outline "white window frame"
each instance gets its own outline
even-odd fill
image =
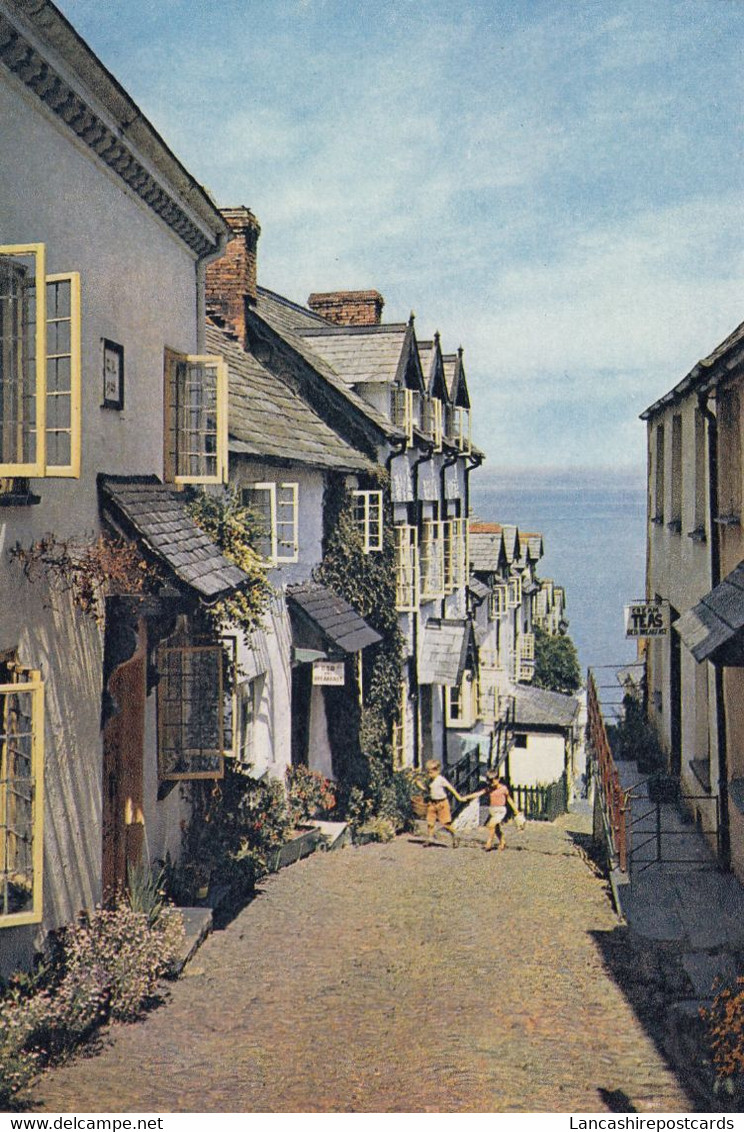
[[[445,724],[447,728],[456,729],[467,729],[473,726],[478,717],[478,705],[479,695],[477,674],[472,669],[465,669],[460,684],[456,687],[445,686]]]
[[[520,574],[510,578],[508,582],[508,608],[515,609],[521,605],[522,601],[522,578]]]
[[[392,421],[405,431],[406,441],[409,446],[413,443],[414,411],[414,391],[404,386],[393,386],[391,393],[392,399]]]
[[[488,615],[490,620],[499,620],[507,616],[509,607],[508,602],[508,585],[502,582],[498,582],[493,585],[489,596]]]
[[[402,769],[406,764],[408,737],[407,685],[402,681],[400,688],[400,696],[398,708],[398,718],[393,722],[392,737],[392,760],[394,769]]]
[[[214,355],[185,354],[166,348],[164,368],[164,445],[164,477],[167,482],[182,484],[221,484],[227,482],[228,468],[228,379],[227,366],[222,357]],[[214,370],[214,452],[208,452],[205,441],[206,431],[200,438],[204,450],[193,454],[197,459],[214,461],[215,473],[179,471],[179,439],[194,429],[183,429],[178,418],[178,367],[195,367]],[[202,411],[209,412],[202,406]]]
[[[396,609],[400,612],[414,612],[419,609],[420,597],[420,565],[417,527],[409,524],[395,524],[396,550]]]
[[[435,600],[445,595],[445,555],[444,520],[434,519],[423,519],[421,525],[420,560],[421,590],[421,600]]]
[[[381,490],[363,490],[359,489],[352,492],[354,503],[354,521],[363,541],[363,550],[365,554],[382,551],[383,547],[383,503]]]
[[[30,754],[31,818],[30,825],[31,847],[31,908],[21,912],[7,912],[7,894],[5,878],[11,879],[12,863],[7,859],[13,837],[17,837],[17,830],[11,831],[10,826],[15,823],[9,811],[12,805],[10,778],[8,774],[9,743],[10,733],[7,718],[0,717],[0,928],[41,922],[43,911],[43,828],[44,806],[44,685],[40,671],[16,666],[11,682],[0,684],[4,717],[7,711],[7,697],[28,695],[30,699]]]
[[[455,444],[460,451],[466,455],[470,454],[472,449],[471,438],[471,416],[469,408],[455,407],[454,412],[454,427],[455,431],[454,440]]]
[[[270,543],[270,553],[263,561],[272,566],[295,563],[299,560],[299,484],[295,482],[276,482],[263,481],[244,484],[246,492],[265,492],[269,498],[269,518],[270,530],[266,533]],[[280,512],[287,507],[291,512],[289,518],[282,517]],[[289,527],[289,537],[279,537]],[[251,504],[243,497],[245,505],[250,509]],[[280,493],[288,494],[288,498],[282,498]]]
[[[468,534],[469,526],[467,518],[453,517],[446,520],[444,533],[445,547],[445,593],[451,594],[466,585],[469,574],[468,551]]]

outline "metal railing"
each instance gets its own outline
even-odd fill
[[[615,765],[593,675],[590,670],[587,682],[587,736],[590,755],[593,759],[606,831],[612,853],[621,871],[628,872],[628,798],[621,786],[619,774]]]

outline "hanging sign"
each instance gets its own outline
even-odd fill
[[[625,638],[645,638],[666,636],[669,631],[669,603],[664,601],[640,601],[625,606]]]
[[[314,686],[344,686],[345,682],[345,667],[344,662],[316,661],[313,664],[313,669],[312,682]]]

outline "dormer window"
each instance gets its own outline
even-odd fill
[[[414,391],[405,387],[394,386],[392,390],[392,417],[393,423],[404,431],[407,444],[412,444],[413,440],[414,416]]]
[[[424,403],[424,421],[423,428],[424,432],[432,438],[434,445],[436,451],[441,451],[443,440],[443,405],[441,399],[436,397],[430,397]]]

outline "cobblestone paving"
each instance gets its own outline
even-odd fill
[[[370,845],[312,857],[266,880],[259,895],[225,930],[211,935],[163,1005],[140,1024],[107,1029],[100,1052],[46,1074],[35,1087],[30,1106],[38,1111],[437,1112],[607,1111],[618,1099],[642,1112],[691,1111],[693,1106],[607,970],[598,941],[618,929],[602,880],[591,870],[565,825],[533,824],[521,835],[511,828],[507,852],[485,854],[478,843],[458,848],[427,847],[404,835],[390,845]]]

